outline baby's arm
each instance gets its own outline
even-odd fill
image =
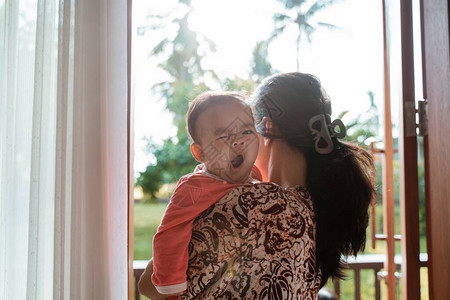
[[[169,295],[185,291],[187,286],[186,279],[186,274],[188,259],[188,245],[191,237],[192,223],[187,222],[183,222],[167,229],[163,227],[161,231],[159,230],[153,240],[154,269],[153,270],[152,281],[159,293]],[[169,209],[165,212],[173,213],[173,209]]]
[[[154,265],[152,279],[153,284],[159,293],[166,295],[177,295],[182,293],[187,289],[186,272],[188,265],[188,247],[192,233],[192,225],[195,218],[199,212],[194,206],[194,199],[192,199],[192,190],[198,188],[188,180],[182,178],[178,184],[164,215],[163,219],[153,240],[153,247]]]

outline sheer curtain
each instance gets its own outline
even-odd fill
[[[127,294],[127,94],[127,1],[98,0],[0,0],[0,299],[127,299]]]

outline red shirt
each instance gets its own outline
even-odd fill
[[[188,265],[188,246],[191,238],[193,222],[198,215],[220,199],[233,189],[243,184],[241,183],[232,184],[218,178],[203,171],[187,174],[180,179],[167,207],[157,232],[153,239],[153,248],[154,266],[153,270],[152,281],[159,293],[164,294],[173,294],[186,290],[186,272]],[[253,166],[250,181],[254,178],[261,181],[261,174],[256,166]]]

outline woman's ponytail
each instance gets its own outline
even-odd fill
[[[318,266],[322,273],[322,279],[321,286],[325,285],[329,277],[343,278],[341,256],[355,255],[365,247],[366,233],[368,222],[368,207],[375,191],[370,176],[370,168],[373,163],[371,155],[364,149],[356,145],[335,140],[334,144],[335,148],[331,153],[323,155],[312,152],[307,155],[308,174],[307,179],[307,185],[313,201],[316,218],[316,259]]]

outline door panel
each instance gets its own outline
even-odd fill
[[[402,97],[400,105],[401,116],[399,144],[400,180],[400,204],[401,230],[402,274],[401,280],[402,284],[402,299],[420,300],[420,290],[419,229],[419,202],[417,137],[415,123],[415,95],[414,74],[413,23],[413,9],[411,0],[401,0],[401,11],[402,78]]]
[[[424,81],[424,95],[428,100],[428,136],[424,141],[425,145],[426,179],[427,243],[430,299],[447,299],[450,294],[450,162],[450,123],[449,119],[450,113],[450,82],[449,17],[449,0],[423,0],[423,21]]]

